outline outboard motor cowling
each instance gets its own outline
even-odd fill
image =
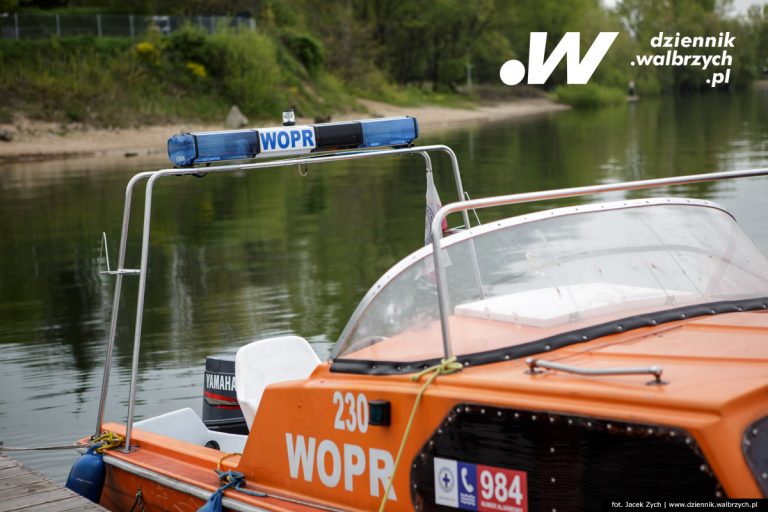
[[[248,429],[237,399],[235,383],[235,354],[221,354],[207,357],[204,375],[204,397],[202,411],[202,419],[207,428],[212,430],[236,434],[248,434]]]

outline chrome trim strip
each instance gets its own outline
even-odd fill
[[[675,205],[709,207],[720,210],[732,217],[734,216],[720,204],[706,200],[670,197],[612,201],[604,203],[593,203],[582,205],[564,207],[521,215],[487,223],[446,238],[442,247],[446,247],[463,241],[468,238],[509,227],[556,217],[601,211],[607,211],[658,205]],[[432,247],[427,253],[432,254]]]
[[[442,247],[446,248],[471,238],[486,234],[494,231],[549,218],[592,212],[600,210],[604,211],[666,204],[708,207],[718,209],[732,216],[725,208],[715,202],[704,200],[680,198],[651,198],[647,199],[624,200],[558,208],[508,218],[480,225],[445,238]],[[344,341],[358,324],[361,317],[374,298],[395,278],[420,260],[432,254],[433,248],[431,244],[418,249],[395,264],[381,277],[374,284],[365,295],[356,308],[342,332],[331,354],[331,359],[336,359],[341,349]]]

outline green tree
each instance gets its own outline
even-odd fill
[[[746,27],[746,32],[751,42],[751,47],[753,51],[753,60],[755,73],[767,78],[768,74],[768,5],[754,5],[748,10],[745,23]]]
[[[434,90],[446,87],[453,87],[464,78],[467,53],[473,53],[473,49],[483,34],[494,30],[495,4],[493,0],[482,0],[474,2],[465,2],[458,0],[438,0],[431,2],[393,2],[386,0],[377,0],[370,2],[358,4],[358,15],[370,25],[381,48],[379,63],[398,83],[429,82]]]

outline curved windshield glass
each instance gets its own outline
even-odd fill
[[[517,345],[626,317],[690,305],[768,296],[768,261],[727,212],[710,202],[671,199],[634,201],[554,210],[477,227],[445,240],[452,352],[459,356]],[[414,362],[443,357],[434,267],[430,247],[425,247],[399,263],[375,285],[354,315],[336,349],[336,358],[371,361]]]

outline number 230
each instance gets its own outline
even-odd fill
[[[333,404],[337,406],[336,416],[334,422],[334,429],[353,432],[357,430],[362,433],[367,432],[369,419],[369,412],[367,400],[364,394],[360,393],[356,396],[350,392],[343,394],[339,391],[335,391],[333,395]]]

